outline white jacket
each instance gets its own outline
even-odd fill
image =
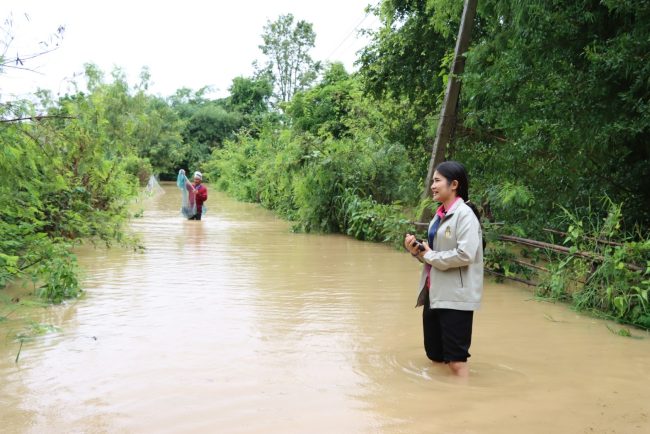
[[[477,310],[480,306],[483,290],[483,263],[482,230],[478,220],[470,207],[461,200],[457,200],[452,206],[443,219],[439,226],[431,249],[423,257],[424,264],[418,288],[418,298],[416,306],[422,305],[424,298],[424,288],[428,271],[430,274],[429,300],[431,309],[438,308],[472,311]],[[430,222],[429,229],[433,225],[434,221],[441,217],[437,216]]]

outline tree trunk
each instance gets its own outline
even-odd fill
[[[464,54],[468,49],[471,36],[471,32],[477,7],[477,0],[465,0],[455,51],[452,67],[448,79],[447,87],[442,106],[428,170],[422,195],[422,199],[429,197],[433,174],[437,165],[444,161],[446,147],[450,140],[456,121],[456,110],[460,87],[460,81],[458,77],[463,73],[465,61]],[[429,221],[432,215],[432,210],[427,207],[420,218],[420,221]]]

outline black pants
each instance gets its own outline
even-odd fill
[[[471,344],[471,340],[473,317],[473,311],[465,311],[450,309],[430,309],[428,296],[423,311],[423,323],[424,345],[427,356],[430,360],[437,362],[466,362],[470,356],[469,349]]]
[[[198,213],[188,219],[189,220],[201,220],[201,215],[202,214]]]

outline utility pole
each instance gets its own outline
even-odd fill
[[[429,197],[433,174],[437,165],[444,161],[446,148],[451,139],[451,135],[456,122],[456,109],[458,101],[460,86],[459,76],[463,73],[465,64],[464,54],[468,49],[471,36],[471,32],[476,12],[478,0],[465,0],[464,7],[458,34],[453,61],[442,106],[428,170],[422,195],[422,199]],[[430,220],[432,213],[427,207],[420,218],[422,222]]]

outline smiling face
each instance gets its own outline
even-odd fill
[[[459,181],[455,180],[450,183],[447,179],[437,171],[435,171],[431,188],[434,200],[441,203],[444,203],[456,197],[456,191],[458,187],[458,182]]]
[[[194,177],[194,183],[198,185],[199,184],[202,182],[201,178],[197,177]]]

